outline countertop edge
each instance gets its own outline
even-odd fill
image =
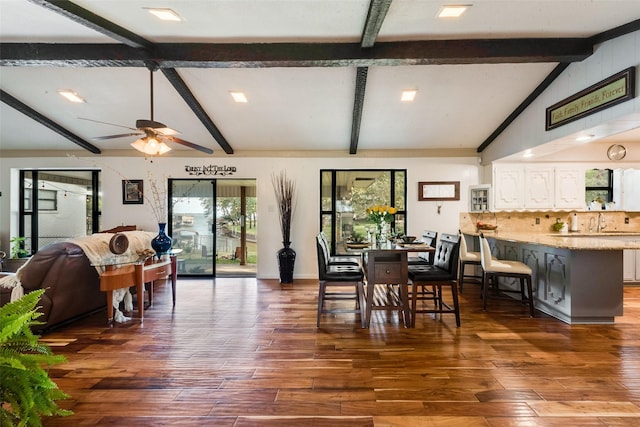
[[[507,231],[482,231],[485,237],[505,241],[510,241],[520,243],[540,245],[557,248],[573,250],[627,250],[640,249],[640,233],[600,233],[596,235],[588,234],[579,234],[549,233],[547,234],[527,232],[508,232]],[[480,232],[476,230],[468,230],[462,229],[462,233],[468,235],[479,236]]]

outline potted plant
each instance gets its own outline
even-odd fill
[[[293,275],[296,253],[290,246],[290,238],[291,224],[294,206],[295,184],[287,177],[284,171],[277,175],[272,175],[272,183],[274,188],[280,216],[280,225],[284,247],[278,251],[278,259],[280,279],[280,284],[293,283]]]
[[[11,247],[11,258],[26,258],[30,256],[30,254],[25,248],[24,250],[25,237],[13,237],[10,239]]]
[[[60,409],[55,401],[69,397],[51,380],[46,369],[51,365],[64,362],[65,357],[54,355],[48,346],[38,341],[38,337],[31,332],[30,327],[38,323],[36,319],[42,314],[37,311],[36,306],[45,289],[27,293],[24,297],[0,307],[0,376],[2,383],[0,390],[0,426],[40,426],[42,416],[64,416],[71,415],[72,411]]]
[[[23,265],[28,261],[31,254],[24,247],[25,237],[12,237],[10,240],[11,245],[10,252],[10,258],[4,261],[7,271],[11,272],[15,272]]]

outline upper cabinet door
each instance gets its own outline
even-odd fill
[[[569,168],[555,168],[555,208],[585,209],[586,205],[585,196],[585,173],[583,169]]]
[[[524,207],[530,209],[546,209],[554,207],[554,193],[555,189],[554,182],[554,167],[527,167],[525,170],[525,190]]]
[[[524,207],[523,188],[523,171],[522,167],[507,166],[503,167],[495,165],[493,174],[494,176],[494,207],[496,210],[507,209],[520,209]]]

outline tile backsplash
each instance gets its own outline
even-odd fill
[[[546,233],[553,232],[552,226],[558,220],[571,225],[571,217],[575,212],[577,216],[578,228],[579,233],[587,233],[597,226],[598,214],[602,213],[604,217],[604,225],[603,232],[618,231],[640,231],[640,212],[631,212],[604,210],[602,211],[579,211],[573,212],[561,211],[533,211],[521,212],[517,211],[505,212],[464,212],[460,213],[460,228],[466,230],[475,229],[477,221],[498,226],[498,231],[519,232],[535,232]]]

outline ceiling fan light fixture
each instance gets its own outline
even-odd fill
[[[137,150],[148,155],[162,155],[172,150],[166,143],[159,141],[152,137],[145,137],[132,142],[131,146]]]

